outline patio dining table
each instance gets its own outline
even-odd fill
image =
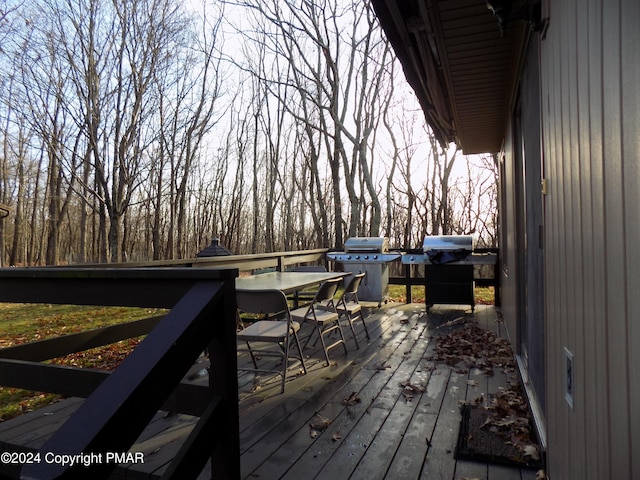
[[[321,283],[330,279],[341,278],[350,275],[350,272],[271,272],[267,273],[236,278],[236,291],[249,291],[275,289],[279,290],[286,294],[292,293]]]

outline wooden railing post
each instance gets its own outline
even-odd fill
[[[211,456],[211,469],[212,479],[240,479],[240,454],[238,390],[237,371],[236,322],[237,309],[236,304],[235,288],[227,286],[224,307],[224,320],[221,332],[213,338],[208,347],[210,363],[209,387],[212,395],[221,398],[226,414],[215,427],[224,433],[224,438],[219,438],[216,446]]]
[[[410,278],[411,280],[411,266],[410,264],[406,264],[404,265],[405,269],[405,277],[407,281],[406,286],[406,303],[408,304],[412,303],[412,284]]]

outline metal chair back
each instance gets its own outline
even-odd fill
[[[332,279],[326,281],[322,283],[317,293],[313,302],[314,304],[320,302],[328,300],[332,300],[338,288],[341,279]]]
[[[362,272],[364,273],[357,274],[352,277],[345,288],[345,294],[356,295],[360,284],[365,276],[367,272]]]
[[[288,313],[289,309],[285,294],[281,291],[274,288],[269,290],[241,291],[236,292],[237,305],[240,310],[246,313],[259,314],[265,314]]]

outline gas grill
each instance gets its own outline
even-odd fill
[[[425,299],[427,310],[435,304],[457,304],[470,305],[473,311],[475,307],[474,292],[474,265],[487,264],[494,264],[496,260],[495,255],[482,255],[473,253],[473,237],[466,235],[445,235],[441,236],[425,236],[422,249],[408,251],[401,257],[404,265],[425,265]]]
[[[389,278],[389,263],[398,260],[402,255],[398,252],[389,252],[389,239],[385,237],[350,237],[344,242],[345,252],[328,252],[327,259],[342,264],[344,271],[349,271],[354,275],[366,271],[366,275],[358,291],[358,300],[378,302],[379,307],[383,301],[387,301]],[[344,281],[349,282],[349,276]]]

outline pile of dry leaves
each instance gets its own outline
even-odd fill
[[[113,344],[95,348],[71,354],[51,360],[51,363],[56,364],[76,367],[91,368],[110,371],[118,367],[122,362],[135,348],[141,342],[141,338],[131,338]]]
[[[485,375],[494,375],[494,368],[503,368],[507,374],[515,369],[515,363],[509,342],[505,339],[498,337],[494,332],[481,328],[474,323],[470,321],[464,323],[464,327],[449,333],[438,336],[434,354],[426,359],[456,367],[458,373],[467,373],[469,369],[474,368],[480,369]]]
[[[485,428],[501,437],[507,443],[512,445],[526,457],[536,461],[540,459],[540,453],[534,433],[531,427],[531,417],[529,408],[519,384],[510,382],[507,388],[501,389],[496,395],[490,395],[487,402],[482,396],[476,399],[474,403],[479,407],[484,409],[489,413],[483,426]]]

